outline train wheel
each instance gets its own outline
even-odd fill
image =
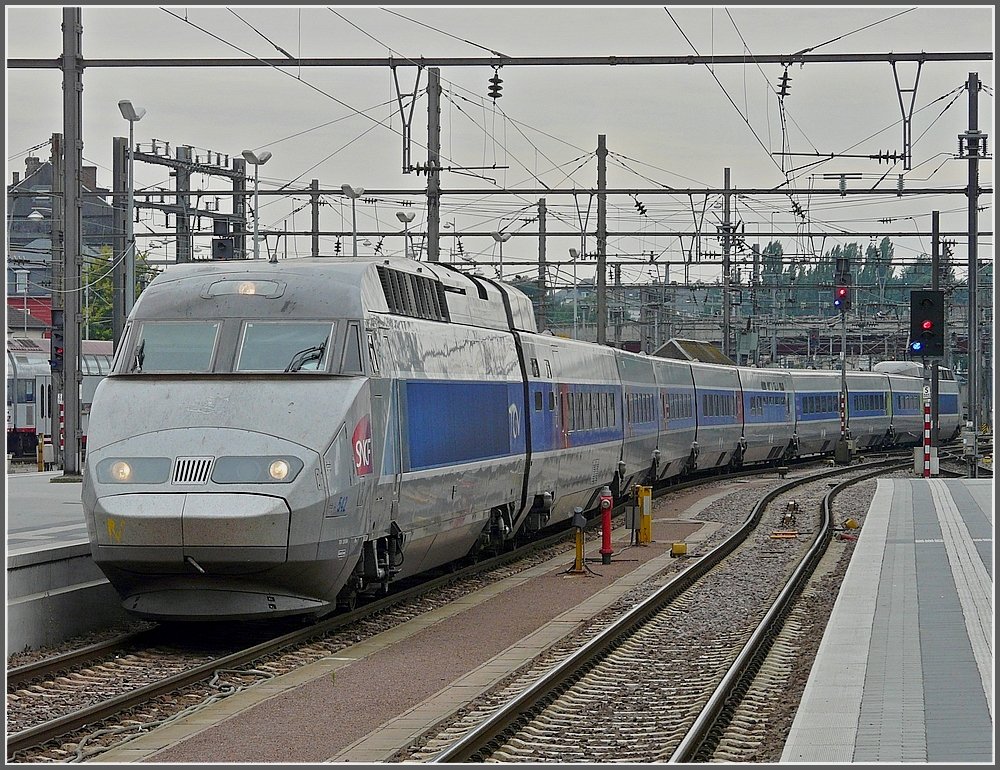
[[[358,592],[352,585],[346,585],[337,595],[336,603],[339,610],[350,612],[356,609],[358,604]]]

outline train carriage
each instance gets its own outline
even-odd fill
[[[621,480],[627,490],[636,483],[650,483],[653,477],[655,460],[663,423],[662,406],[652,358],[619,350],[616,355],[618,363],[618,373],[622,384],[625,420],[625,432],[623,452],[624,474]]]
[[[893,445],[908,445],[922,442],[924,423],[923,410],[923,381],[919,378],[896,374],[887,374],[891,396],[890,401],[891,418],[888,444]]]
[[[890,441],[891,422],[890,413],[891,392],[887,375],[883,373],[858,371],[848,371],[846,375],[847,385],[848,428],[858,450],[882,447]]]
[[[743,411],[739,376],[735,368],[719,364],[692,362],[691,366],[694,384],[697,427],[696,441],[698,454],[697,465],[699,469],[716,468],[741,462],[745,445],[743,439]]]
[[[570,519],[576,507],[590,508],[603,485],[613,481],[622,457],[623,423],[622,388],[619,378],[615,351],[610,348],[597,348],[587,343],[546,334],[520,334],[526,365],[529,396],[530,466],[527,483],[528,497],[527,526],[531,529]]]
[[[789,370],[793,390],[794,406],[793,443],[795,455],[802,457],[832,452],[837,441],[841,435],[841,410],[840,406],[842,379],[841,372],[813,370]]]
[[[790,453],[792,441],[792,424],[791,413],[793,397],[791,374],[784,370],[741,367],[737,369],[742,393],[743,428],[743,463],[758,463],[781,459]]]
[[[657,480],[663,480],[677,476],[694,467],[697,457],[697,428],[694,381],[691,366],[688,362],[669,359],[653,359],[653,367],[659,392],[661,422],[657,447]]]

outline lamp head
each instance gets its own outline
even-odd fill
[[[145,108],[135,108],[129,100],[120,100],[118,103],[119,108],[123,117],[131,123],[139,120],[144,116],[146,112]]]
[[[258,153],[256,153],[251,150],[242,150],[242,155],[247,162],[253,165],[257,166],[265,164],[272,156],[271,152],[265,150]]]
[[[579,251],[578,250],[574,248],[570,248],[569,253],[572,259],[576,259],[579,255]]]
[[[490,234],[497,242],[506,242],[511,237],[511,233],[504,233],[495,231]]]
[[[411,222],[415,217],[415,213],[411,212],[403,212],[401,211],[396,213],[396,217],[400,222],[407,223]]]
[[[362,187],[355,188],[348,184],[342,184],[341,187],[343,194],[351,198],[360,198],[364,192],[364,188]]]

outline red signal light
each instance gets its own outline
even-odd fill
[[[921,326],[923,330],[927,331],[933,328],[933,323],[930,319],[922,321]]]

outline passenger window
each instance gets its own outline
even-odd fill
[[[531,372],[533,377],[538,378],[539,376],[539,367],[537,359],[533,358],[530,360],[531,366]]]
[[[543,396],[541,391],[536,391],[534,400],[535,402],[535,411],[542,411],[543,400]]]
[[[552,378],[552,372],[550,362],[548,359],[545,359],[546,376],[550,379]]]
[[[548,411],[554,411],[555,407],[555,394],[553,390],[548,393]]]

